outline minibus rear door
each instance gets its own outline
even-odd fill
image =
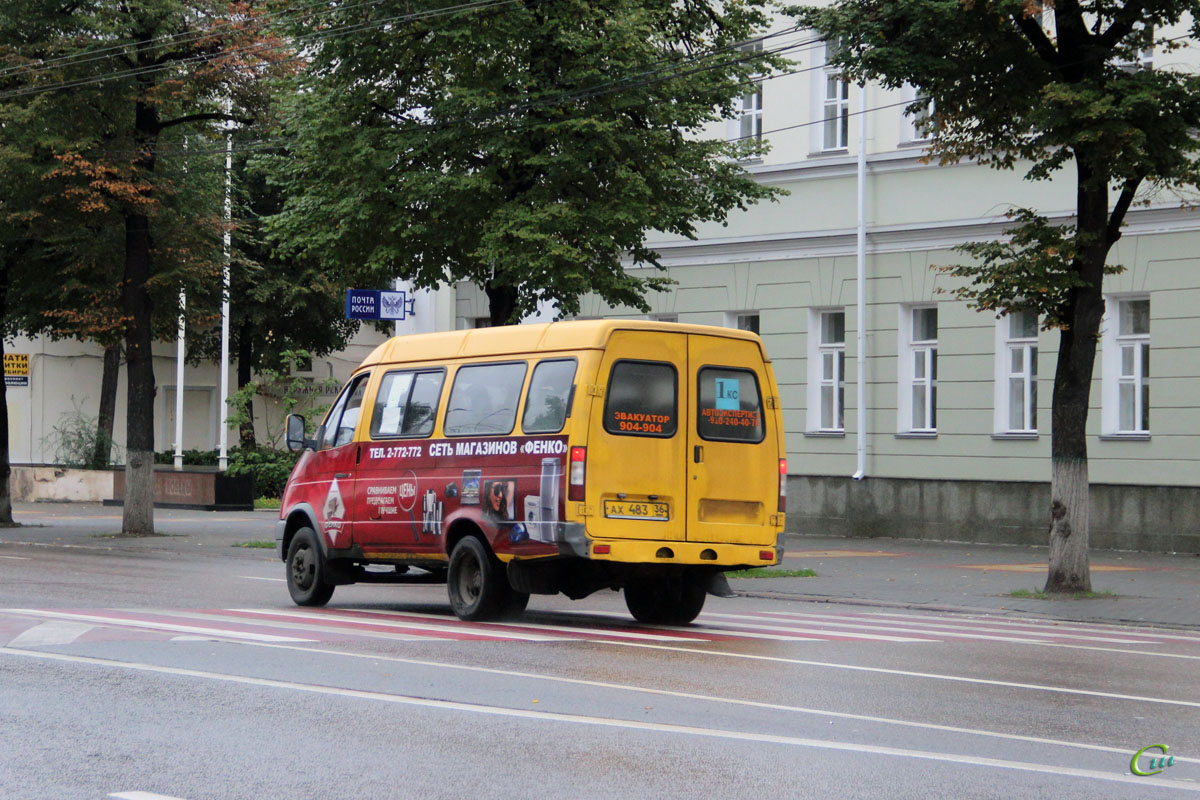
[[[685,425],[688,444],[687,540],[698,542],[774,545],[776,532],[771,517],[777,506],[778,474],[777,432],[765,430],[775,420],[765,412],[768,402],[763,393],[771,391],[760,346],[752,340],[693,334],[688,336],[689,396]]]
[[[590,507],[589,534],[595,538],[622,538],[652,540],[683,540],[687,510],[687,432],[680,413],[688,406],[687,335],[654,331],[617,330],[609,339],[597,378],[600,383],[593,400],[586,464],[586,505]]]

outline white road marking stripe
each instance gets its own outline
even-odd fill
[[[182,800],[184,799],[150,792],[138,791],[112,793],[107,797],[117,800]]]
[[[549,722],[557,722],[649,732],[784,745],[796,747],[897,757],[1002,769],[1102,781],[1200,792],[1200,784],[1061,766],[884,746],[679,725],[551,712],[507,708],[292,682],[97,658],[1,648],[3,654],[219,681],[254,686],[392,703],[434,709]]]
[[[1046,738],[874,716],[700,694],[624,684],[618,684],[559,676],[376,654],[333,650],[316,647],[305,647],[294,645],[238,642],[243,645],[351,658],[475,672],[496,675],[649,694],[764,709],[789,712],[970,735],[1128,755],[1129,747],[1114,747]],[[1176,757],[1176,761],[1200,764],[1200,758]]]
[[[323,630],[338,629],[355,634],[371,634],[367,630],[343,627],[339,623],[351,623],[375,625],[401,630],[437,632],[464,635],[475,635],[522,641],[544,642],[549,641],[564,641],[564,637],[514,632],[497,629],[493,631],[470,629],[449,624],[430,624],[419,622],[406,623],[399,621],[338,615],[334,613],[318,614],[287,610],[241,609],[226,609],[230,611],[245,614],[282,616],[304,620],[307,628]],[[240,621],[259,623],[259,618],[249,619],[244,617]],[[272,621],[263,619],[264,624]]]
[[[1016,636],[1017,631],[1000,631],[991,633],[967,633],[960,630],[943,630],[939,628],[953,628],[952,624],[944,623],[937,627],[927,624],[922,627],[909,627],[898,624],[875,623],[859,618],[858,622],[841,622],[835,617],[828,615],[785,612],[762,612],[769,615],[768,619],[777,620],[799,620],[818,621],[827,625],[848,628],[905,632],[930,636],[1025,643],[1048,638],[1081,638],[1080,635],[1047,632],[1043,633],[1028,631],[1025,636]],[[1087,637],[1093,641],[1121,644],[1145,644],[1145,640],[1136,640],[1093,637]],[[754,614],[737,615],[717,613],[706,613],[704,617],[730,617],[739,618],[759,616]],[[1007,636],[997,635],[998,632],[1008,632]],[[982,627],[978,631],[996,630]]]
[[[883,634],[873,635],[815,629],[804,629],[791,626],[774,626],[758,623],[743,623],[721,622],[699,629],[719,635],[786,641],[827,639],[834,635],[843,638],[911,643],[916,642],[935,642],[937,639],[888,636]],[[582,616],[597,616],[623,618],[627,616],[617,612],[567,610],[560,612]],[[659,629],[682,632],[697,631],[696,627],[656,625]],[[762,631],[786,631],[791,633],[767,633]],[[743,615],[724,615],[739,618]],[[708,613],[705,618],[715,616]]]
[[[1156,629],[1151,632],[1130,631],[1121,626],[1108,623],[1083,623],[1063,624],[1056,620],[1030,619],[1025,621],[997,619],[981,614],[966,615],[966,619],[984,619],[987,624],[1006,627],[1027,626],[1038,623],[1043,623],[1054,626],[1055,630],[1061,631],[1094,632],[1098,630],[1117,635],[1126,635],[1147,638],[1177,640],[1200,643],[1200,636],[1171,633]],[[939,618],[919,615],[914,616],[893,612],[874,611],[868,612],[870,616],[898,617],[906,619],[930,620],[929,625]]]
[[[95,625],[65,620],[54,620],[47,622],[41,623],[32,628],[26,630],[8,642],[8,647],[30,647],[69,644],[73,642],[80,636],[95,628]]]
[[[245,639],[251,641],[282,642],[308,642],[314,640],[238,631],[231,631],[206,627],[178,625],[168,623],[108,617],[98,614],[84,614],[32,609],[3,609],[3,611],[18,614],[42,617],[92,622],[108,626],[147,629],[169,632],[216,635],[224,638]]]
[[[606,645],[664,650],[694,653],[708,656],[758,660],[807,666],[938,680],[1077,695],[1196,708],[1200,708],[1200,702],[1103,692],[1099,691],[1005,681],[874,667],[797,659],[782,657],[699,649],[688,647],[678,647],[630,642],[607,641],[600,643]]]
[[[1080,645],[1072,645],[1049,642],[1033,642],[1029,643],[1040,646],[1114,653],[1130,655],[1191,660],[1200,660],[1200,655],[1194,655],[1138,650],[1110,647],[1096,647]]]
[[[379,631],[346,628],[335,623],[322,625],[305,623],[301,621],[291,622],[254,617],[228,615],[216,613],[210,614],[171,610],[163,610],[155,613],[181,618],[214,622],[222,622],[299,631],[310,633],[322,633],[339,632],[361,638],[371,638],[392,641],[431,641],[435,639],[430,634]],[[562,637],[545,637],[535,641],[562,641]],[[418,626],[418,630],[432,631],[431,626]],[[273,611],[260,611],[260,613],[281,613]]]
[[[649,632],[627,631],[611,631],[601,628],[590,628],[516,621],[505,623],[471,623],[478,625],[490,626],[497,625],[514,625],[528,627],[535,627],[541,630],[600,635],[607,637],[615,636],[632,639],[665,642],[706,642],[710,640],[701,636],[685,637],[657,635]],[[402,620],[407,619],[427,619],[435,622],[446,623],[448,617],[418,612],[394,612],[372,609],[371,614],[384,615]],[[628,620],[626,615],[614,614],[613,616]],[[698,633],[694,630],[682,629],[686,632]],[[320,619],[320,614],[314,616]],[[290,612],[300,614],[304,612]]]
[[[15,560],[32,560],[28,557],[8,556],[0,556],[0,559]]]
[[[286,579],[282,578],[265,577],[251,576],[238,576],[244,579],[263,581],[274,582],[286,582]]]

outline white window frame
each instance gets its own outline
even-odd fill
[[[819,63],[814,64],[810,86],[812,118],[816,124],[811,125],[810,151],[815,155],[846,152],[848,148],[849,83],[838,78],[834,97],[829,96],[830,89],[829,78],[837,78],[838,74],[828,63],[830,54],[837,45],[828,41],[815,52]],[[839,118],[838,135],[833,143],[826,140],[826,120]]]
[[[1029,314],[1033,312],[1017,312],[1000,317],[996,322],[994,430],[997,435],[1037,435],[1037,392],[1040,319],[1033,335],[1014,335],[1012,327],[1017,314]],[[1012,426],[1012,399],[1011,388],[1013,381],[1020,381],[1022,388],[1022,425],[1017,427]],[[1020,369],[1014,369],[1014,352],[1020,352]]]
[[[1102,374],[1102,406],[1101,411],[1102,435],[1147,437],[1151,431],[1146,419],[1153,407],[1148,398],[1152,375],[1147,363],[1152,345],[1152,304],[1146,333],[1121,333],[1122,317],[1128,313],[1128,303],[1136,301],[1151,302],[1151,295],[1144,294],[1117,294],[1105,296],[1105,311],[1101,330]],[[1121,396],[1123,386],[1132,386],[1133,427],[1123,426]]]
[[[931,142],[936,136],[936,130],[931,130],[923,132],[921,122],[934,114],[935,104],[932,98],[927,98],[925,111],[914,114],[908,113],[905,106],[901,108],[902,118],[902,137],[901,144],[921,144]],[[906,83],[903,88],[903,97],[906,104],[914,102],[920,97],[920,88]]]
[[[937,435],[937,354],[939,347],[938,338],[915,340],[913,322],[916,312],[927,309],[938,309],[938,304],[934,303],[902,304],[900,308],[898,331],[898,408],[897,433]],[[914,424],[914,408],[913,397],[915,389],[920,386],[925,387],[922,425]],[[921,359],[918,370],[917,358]]]
[[[731,141],[743,141],[751,139],[761,142],[763,135],[763,82],[760,76],[754,76],[754,90],[740,95],[734,99],[735,116],[728,120],[726,138]],[[761,40],[737,48],[741,52],[754,52],[761,51],[763,46]],[[749,126],[749,132],[745,129]]]
[[[845,433],[845,307],[840,307],[809,309],[807,431],[817,433]],[[824,337],[826,316],[842,314],[842,341],[826,341]],[[826,396],[831,403],[828,416],[830,424],[826,424]]]

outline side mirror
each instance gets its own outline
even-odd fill
[[[305,434],[305,420],[302,415],[292,414],[287,417],[286,424],[286,444],[289,451],[294,452],[299,452],[314,444],[312,440],[306,439]]]

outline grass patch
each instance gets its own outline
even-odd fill
[[[805,577],[816,577],[817,573],[811,569],[798,569],[751,568],[732,572],[725,573],[727,578],[768,578]]]
[[[249,541],[232,544],[233,547],[243,548],[266,549],[274,549],[276,545],[275,541],[267,540],[253,540]]]
[[[254,500],[253,505],[255,509],[279,509],[281,506],[281,499],[272,497],[261,497]]]
[[[1037,589],[1031,590],[1019,589],[1008,593],[1006,596],[1019,599],[1053,600],[1064,599],[1076,600],[1081,599],[1116,599],[1120,596],[1115,593],[1105,591],[1097,592],[1049,593]]]

